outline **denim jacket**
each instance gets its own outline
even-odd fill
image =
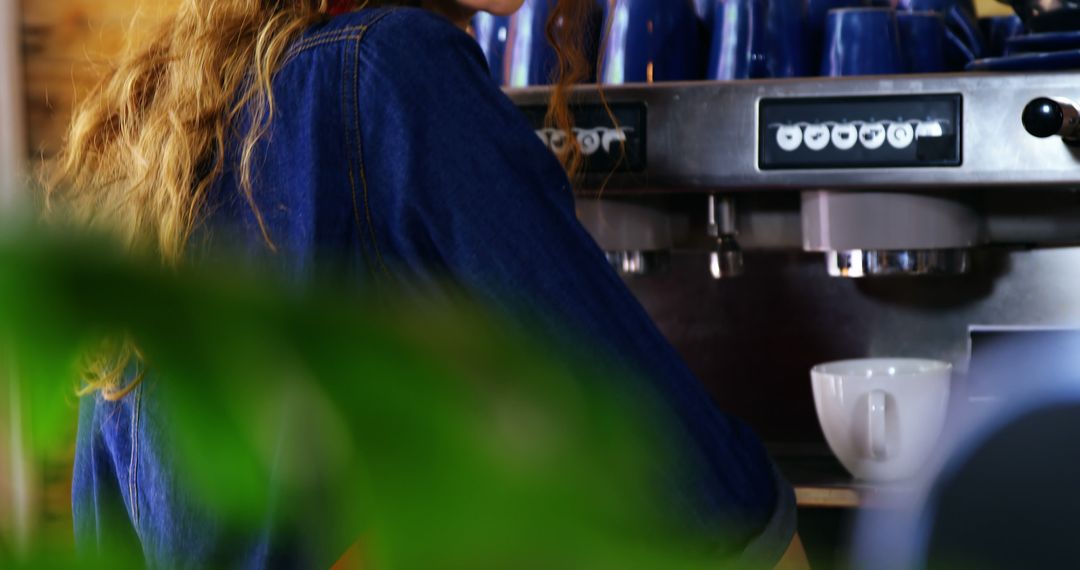
[[[239,193],[236,172],[227,170],[213,190],[202,233],[214,242],[271,264],[297,280],[307,279],[331,265],[364,281],[392,280],[406,286],[447,279],[484,301],[512,313],[523,303],[554,335],[566,330],[641,372],[681,422],[680,432],[702,468],[693,482],[677,490],[703,525],[723,521],[738,543],[763,560],[778,559],[795,533],[794,494],[775,470],[756,436],[743,424],[717,410],[709,396],[606,261],[601,251],[576,219],[572,193],[566,175],[521,114],[491,80],[481,50],[468,35],[437,15],[417,9],[369,9],[341,16],[311,29],[292,47],[274,82],[277,110],[260,147],[254,197],[278,251],[269,256],[253,209]],[[116,404],[91,396],[82,401],[73,492],[77,541],[85,549],[117,541],[103,534],[119,519],[151,566],[220,567],[307,567],[312,563],[268,532],[256,537],[230,537],[184,498],[184,488],[169,469],[169,451],[155,422],[153,384],[147,383]]]

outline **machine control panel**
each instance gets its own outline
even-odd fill
[[[761,170],[922,167],[959,167],[962,163],[962,97],[958,94],[938,95],[764,99],[759,102],[759,166]]]
[[[644,103],[615,103],[607,104],[576,104],[571,107],[575,126],[570,134],[546,124],[547,105],[524,105],[519,107],[533,126],[537,135],[545,145],[555,153],[562,151],[569,141],[570,136],[575,137],[580,146],[584,161],[582,170],[586,173],[608,175],[614,172],[643,172],[647,166],[647,143],[648,109]]]

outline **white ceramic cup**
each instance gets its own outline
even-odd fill
[[[897,481],[915,476],[931,457],[944,427],[950,391],[952,366],[944,362],[914,359],[866,359],[835,362],[817,366],[811,372],[815,404],[820,422],[830,448],[847,470],[858,479],[876,482]]]

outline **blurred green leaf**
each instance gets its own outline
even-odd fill
[[[684,532],[657,490],[657,473],[673,459],[656,427],[664,422],[648,404],[596,377],[592,365],[552,353],[548,345],[475,307],[360,295],[341,286],[315,285],[302,291],[277,284],[271,277],[219,266],[168,271],[117,253],[98,239],[27,231],[0,241],[0,339],[10,352],[3,358],[29,387],[37,457],[64,445],[74,419],[73,400],[81,354],[107,336],[128,335],[141,350],[149,373],[143,389],[154,395],[151,411],[164,427],[184,480],[210,510],[234,527],[255,533],[271,513],[291,530],[309,533],[330,560],[361,537],[372,567],[387,569],[474,568],[715,568],[720,562],[709,554],[714,543]],[[65,559],[93,567],[96,560]]]

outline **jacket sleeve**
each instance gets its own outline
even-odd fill
[[[677,492],[691,506],[695,519],[709,527],[733,529],[735,541],[759,560],[778,560],[794,535],[795,511],[793,492],[777,473],[757,437],[742,423],[718,411],[709,396],[603,256],[597,245],[577,220],[570,185],[564,172],[518,111],[491,80],[480,50],[470,37],[434,15],[412,10],[397,10],[373,27],[356,55],[357,78],[352,96],[358,163],[351,166],[359,176],[357,203],[363,204],[367,245],[383,272],[407,280],[449,279],[501,309],[538,315],[550,334],[589,339],[590,349],[641,370],[664,405],[670,407],[696,470]]]
[[[79,411],[79,422],[72,482],[72,502],[75,540],[80,554],[92,556],[110,556],[115,560],[142,561],[141,549],[130,514],[128,494],[122,490],[129,482],[123,469],[118,467],[117,454],[130,452],[130,447],[119,449],[125,443],[117,437],[110,438],[108,434],[124,434],[130,430],[129,416],[122,405],[108,405],[95,395],[80,398]]]

